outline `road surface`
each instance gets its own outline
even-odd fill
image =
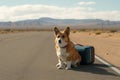
[[[72,70],[57,70],[55,65],[57,64],[57,59],[54,47],[54,36],[53,32],[47,32],[43,31],[45,32],[26,32],[22,33],[6,34],[0,34],[0,80],[120,80],[120,78],[118,74],[113,71],[107,66],[103,64],[96,60],[94,65],[82,65],[79,67]]]

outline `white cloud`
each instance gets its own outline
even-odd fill
[[[89,2],[82,2],[84,1],[80,2],[77,4],[82,5],[92,5],[97,3],[95,2],[91,2],[93,1]]]
[[[71,19],[69,18],[80,19],[89,19],[87,18],[95,19],[97,18],[107,20],[120,20],[120,11],[94,11],[94,9],[90,7],[80,7],[82,6],[71,8],[67,8],[55,6],[43,5],[21,5],[19,6],[11,6],[13,7],[7,6],[0,6],[0,21],[14,21],[19,20],[30,19],[34,19],[42,17],[46,17],[59,18],[64,18]]]

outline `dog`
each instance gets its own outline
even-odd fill
[[[56,52],[58,59],[58,64],[56,65],[57,69],[68,69],[66,70],[71,69],[71,66],[77,67],[78,65],[78,63],[79,65],[81,61],[81,57],[77,50],[76,50],[74,46],[76,45],[71,41],[69,37],[70,33],[70,27],[66,27],[66,29],[62,32],[56,27],[54,27],[55,39],[55,46]]]

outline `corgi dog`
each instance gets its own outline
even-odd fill
[[[55,44],[56,52],[58,59],[58,64],[55,66],[59,69],[65,69],[63,68],[67,69],[71,69],[71,66],[73,66],[77,67],[78,65],[78,63],[79,65],[81,61],[81,57],[77,50],[75,49],[74,44],[70,39],[69,37],[70,33],[70,27],[68,27],[62,32],[56,27],[54,27],[55,37]]]

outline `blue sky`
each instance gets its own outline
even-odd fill
[[[7,6],[14,6],[28,4],[38,4],[51,5],[63,7],[74,7],[79,5],[76,3],[83,1],[88,2],[86,1],[91,1],[96,2],[96,4],[91,6],[96,8],[96,10],[120,10],[120,0],[1,0],[0,2],[0,6],[6,5]]]
[[[107,20],[120,20],[120,16],[117,14],[120,14],[120,0],[1,0],[0,3],[0,18],[1,16],[0,21],[7,21],[11,20],[12,21],[28,19],[43,17],[47,17],[60,18],[77,18],[81,19],[85,18],[99,18]],[[59,16],[60,14],[55,11],[57,11],[61,13],[62,15],[63,16]],[[53,15],[49,16],[49,14],[50,13]],[[68,14],[69,11],[69,16],[65,14]],[[42,7],[43,7],[45,8],[42,9]],[[67,10],[67,12],[64,11]],[[64,13],[62,13],[63,10]],[[112,15],[113,17],[113,18],[111,17]],[[52,9],[53,7],[53,11]],[[38,10],[37,12],[37,8]],[[26,14],[26,18],[25,16]],[[24,9],[21,9],[22,8]],[[16,10],[17,9],[19,10]],[[28,15],[30,16],[27,16]],[[79,16],[80,15],[82,16]]]

